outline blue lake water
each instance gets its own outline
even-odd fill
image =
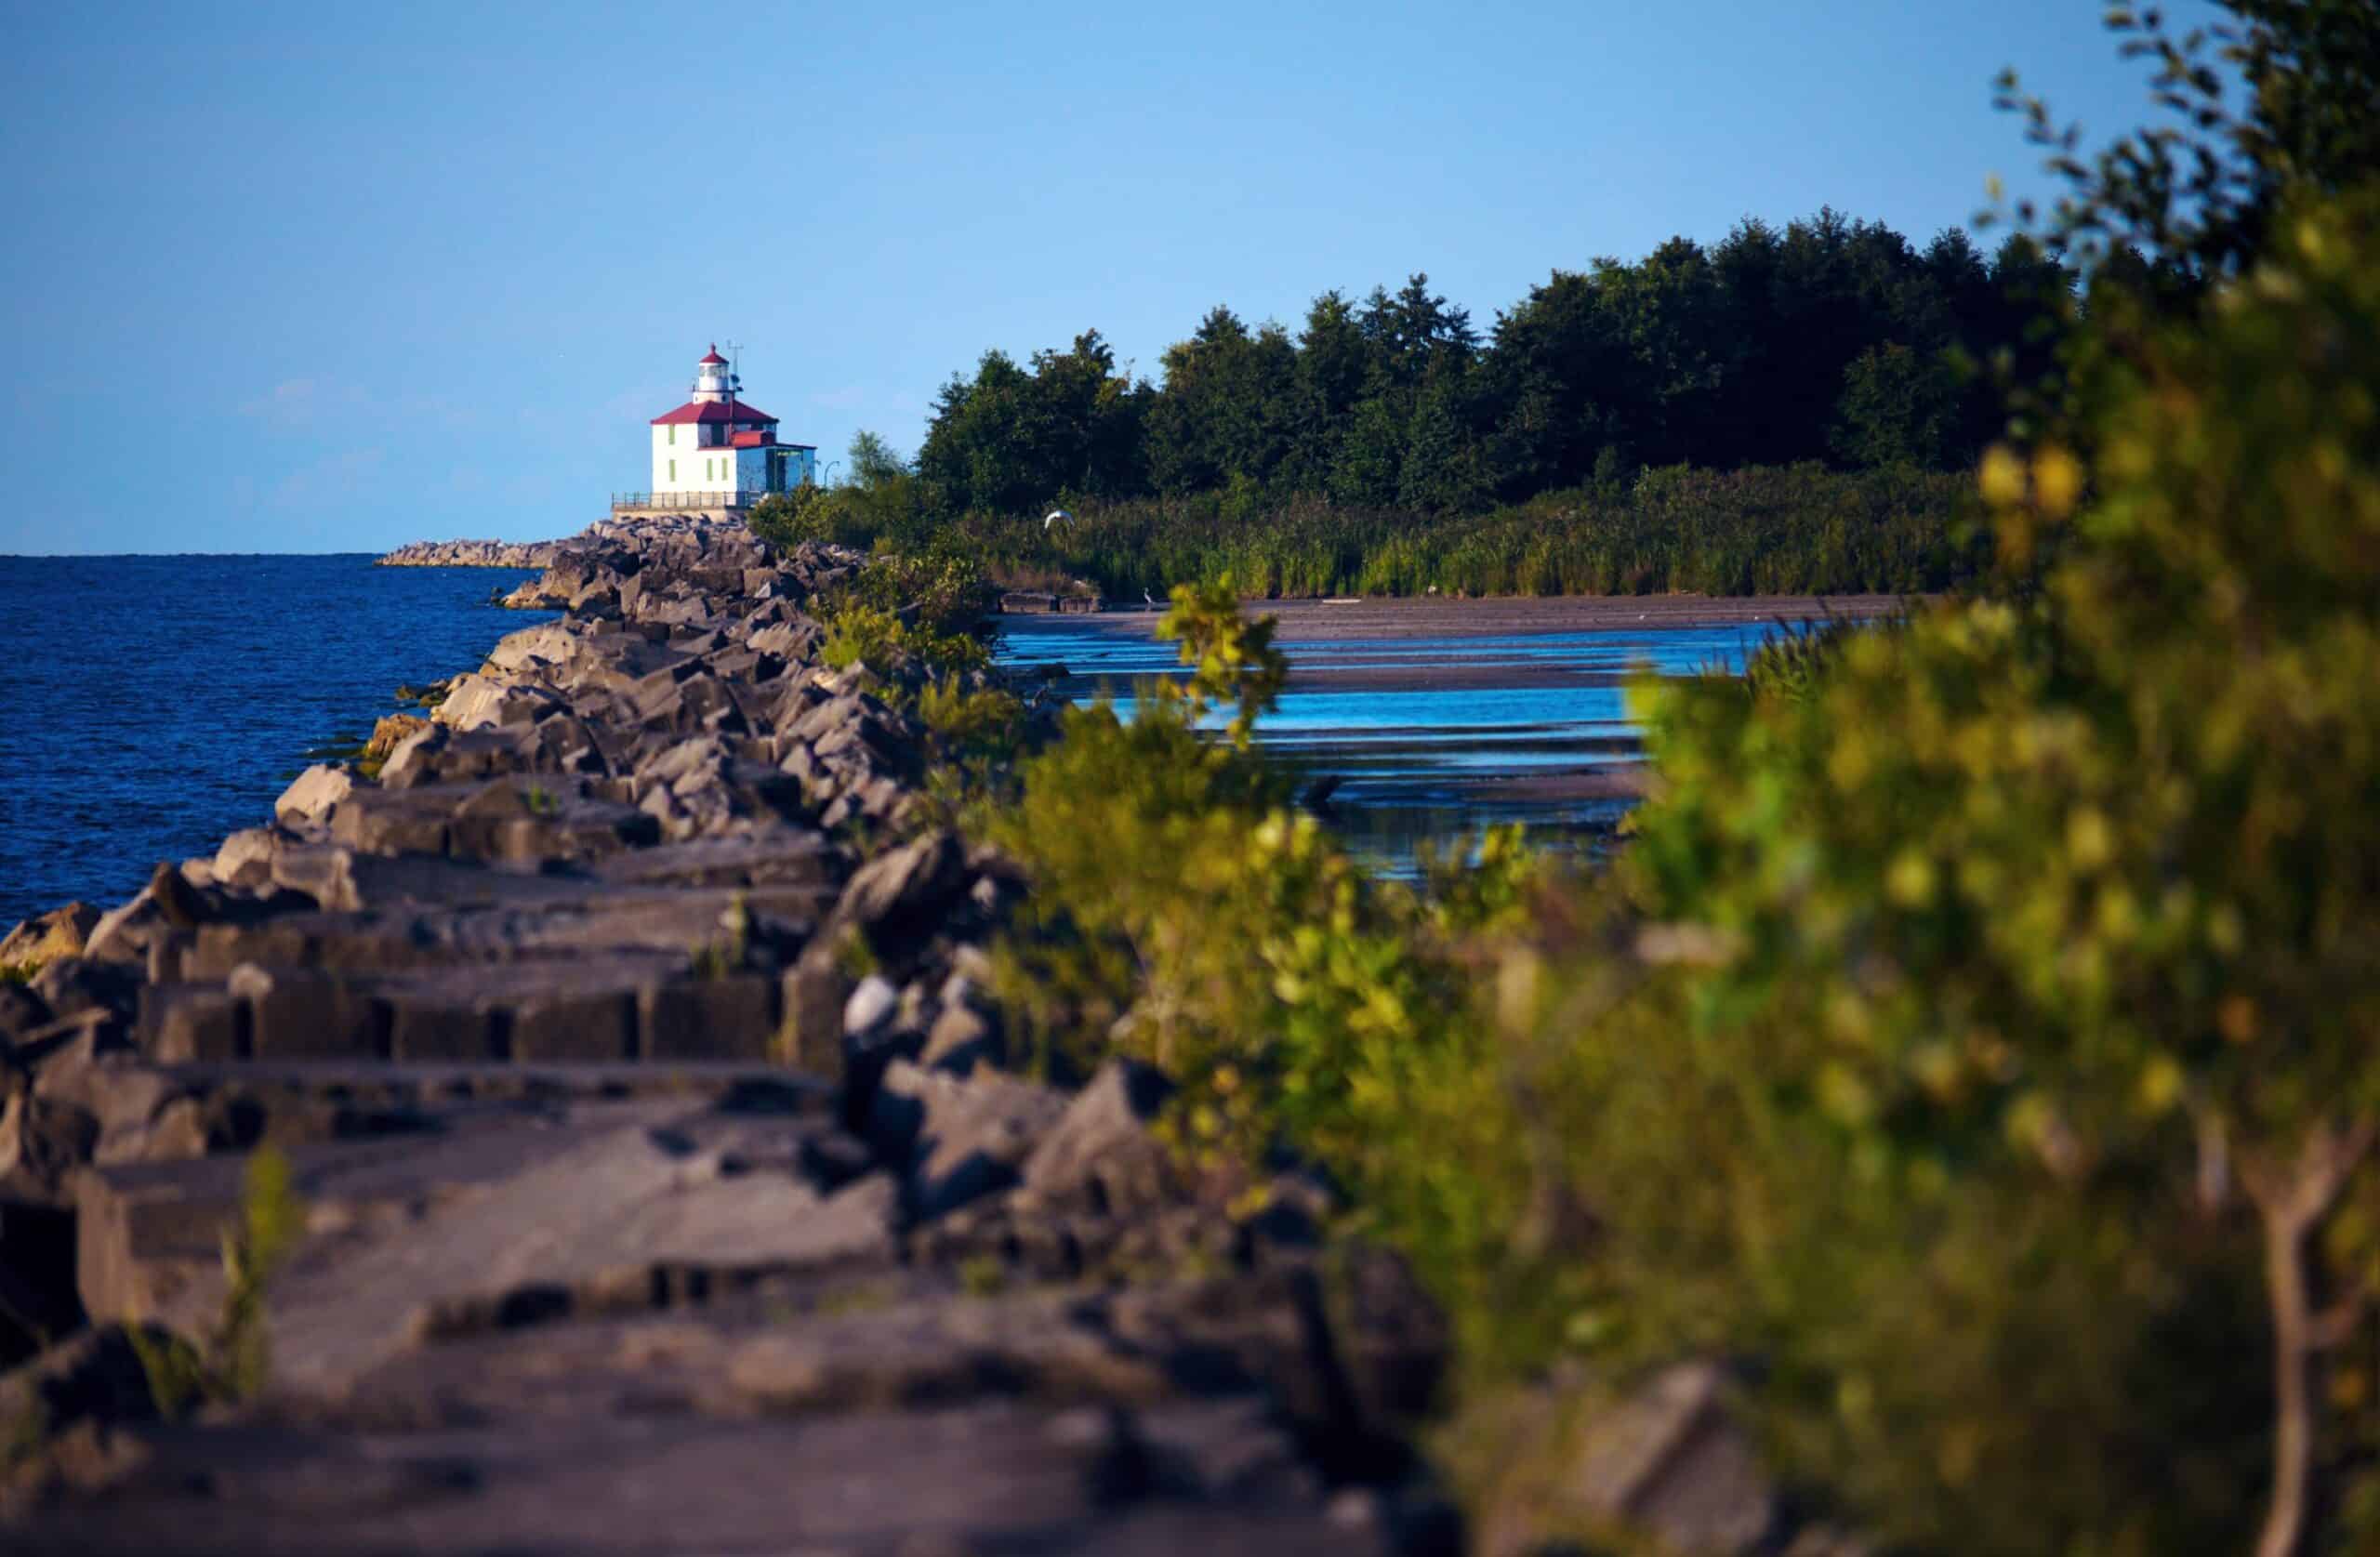
[[[75,897],[107,907],[136,892],[156,863],[212,852],[226,833],[267,821],[272,800],[317,746],[356,741],[396,706],[393,689],[474,668],[499,638],[543,616],[501,611],[490,599],[530,574],[514,570],[378,568],[355,556],[0,558],[0,652],[12,693],[0,718],[0,929]],[[1339,783],[1329,814],[1358,849],[1395,869],[1420,838],[1452,837],[1488,823],[1523,820],[1547,838],[1596,838],[1630,803],[1624,786],[1603,783],[1639,760],[1620,683],[1639,666],[1672,674],[1739,665],[1763,630],[1729,627],[1388,640],[1283,640],[1294,666],[1291,685],[1259,732],[1268,747]],[[999,657],[1008,664],[1065,663],[1068,693],[1087,698],[1107,685],[1128,704],[1133,680],[1174,669],[1173,647],[1148,640],[1145,619],[1004,618]]]
[[[157,862],[212,852],[226,833],[269,820],[271,802],[317,745],[365,735],[377,716],[396,711],[393,690],[476,667],[499,637],[541,617],[496,609],[488,596],[532,575],[517,570],[379,569],[362,555],[0,558],[0,654],[10,693],[0,721],[0,927],[76,897],[107,907],[137,891]]]
[[[1778,628],[1771,625],[1414,638],[1299,637],[1301,622],[1291,619],[1278,640],[1291,662],[1291,679],[1276,709],[1256,727],[1260,743],[1302,765],[1316,780],[1336,779],[1326,813],[1358,852],[1393,870],[1408,866],[1417,843],[1460,837],[1488,825],[1524,822],[1542,842],[1593,848],[1633,802],[1629,774],[1642,761],[1640,732],[1626,715],[1625,682],[1640,671],[1678,676],[1713,669],[1739,674],[1746,656]],[[1068,673],[1060,687],[1078,702],[1107,694],[1128,714],[1136,679],[1178,672],[1175,646],[1148,639],[1146,620],[1028,616],[1003,619],[999,660],[1017,666],[1061,664]]]

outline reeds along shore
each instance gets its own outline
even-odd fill
[[[1438,513],[1337,506],[1320,498],[1216,493],[1189,497],[1067,503],[1064,521],[1044,515],[940,514],[910,478],[892,477],[879,489],[844,487],[761,505],[753,524],[781,540],[815,539],[969,556],[1012,588],[1060,588],[1079,577],[1111,598],[1135,601],[1185,580],[1209,583],[1227,575],[1245,596],[1274,599],[1360,595],[1427,596],[1905,594],[1940,592],[1977,575],[1988,555],[1966,521],[1974,485],[1969,477],[1904,468],[1845,473],[1809,464],[1719,471],[1681,467],[1646,471],[1630,482],[1548,494],[1490,511]]]

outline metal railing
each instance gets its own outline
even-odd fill
[[[700,492],[640,492],[614,493],[611,497],[611,509],[615,512],[629,509],[683,510],[747,508],[770,494],[763,488],[744,488]]]

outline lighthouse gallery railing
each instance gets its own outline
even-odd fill
[[[704,492],[631,492],[612,494],[611,509],[615,512],[629,509],[660,509],[665,510],[734,508],[749,507],[771,494],[765,488],[747,488]]]

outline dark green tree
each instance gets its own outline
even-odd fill
[[[1871,468],[1907,464],[1927,468],[1941,468],[1953,457],[1960,423],[1960,384],[1957,370],[1943,353],[1921,353],[1897,342],[1887,342],[1863,352],[1845,371],[1832,439],[1833,453],[1845,464]]]

